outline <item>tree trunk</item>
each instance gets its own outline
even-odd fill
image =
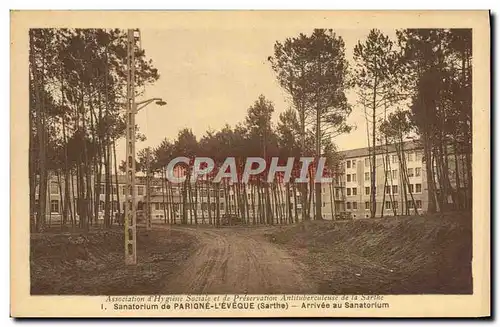
[[[164,169],[162,167],[161,172],[161,176],[162,184],[161,182],[162,192],[162,201],[164,217],[164,224],[167,224],[167,210],[165,198],[167,197],[165,196],[166,190],[166,186]]]
[[[329,184],[330,197],[331,205],[330,203],[331,209],[331,215],[332,221],[335,220],[335,212],[334,197],[333,193],[334,191],[333,182]]]
[[[63,213],[64,212],[64,208],[66,208],[67,204],[64,200],[63,195],[62,184],[61,179],[61,175],[59,170],[57,170],[57,180],[60,198],[61,205],[63,209]],[[64,224],[65,226],[65,222],[64,220],[61,216],[61,211],[59,207],[59,213],[61,232],[63,229]]]
[[[377,79],[375,78],[373,90],[372,116],[372,145],[371,168],[371,206],[370,210],[371,214],[371,218],[375,218],[376,214],[376,111],[377,105],[376,107],[377,85]]]
[[[207,204],[204,202],[203,191],[205,188],[206,183],[202,183],[200,187],[201,194],[200,199],[201,197],[201,210],[202,220],[202,224],[205,224],[205,210],[203,204]]]
[[[195,182],[194,187],[194,199],[195,197],[194,206],[194,219],[196,226],[198,223],[197,213],[198,205],[198,186],[197,182]]]
[[[36,127],[38,139],[38,166],[40,177],[38,203],[38,210],[35,225],[35,230],[38,231],[43,227],[46,215],[47,189],[47,179],[46,148],[47,141],[46,138],[46,128],[43,117],[45,113],[44,98],[42,94],[43,83],[39,74],[39,69],[36,62],[34,45],[35,41],[34,30],[30,31],[30,61],[33,79],[35,98],[36,120]],[[44,66],[42,58],[42,71]]]
[[[216,226],[219,227],[220,227],[221,222],[220,218],[220,183],[217,183],[216,186],[215,197],[216,195]],[[227,204],[226,202],[226,206],[227,208]]]
[[[250,214],[248,198],[248,194],[247,185],[245,184],[243,184],[244,203],[244,204],[246,212],[246,224],[249,224],[250,220]]]
[[[253,225],[257,224],[256,223],[255,203],[255,186],[254,184],[250,184],[251,197],[252,209],[252,213]]]
[[[299,221],[298,215],[297,200],[297,196],[296,183],[293,183],[292,189],[293,189],[294,208],[295,219],[295,223],[298,223]]]
[[[118,217],[121,217],[121,213],[120,196],[120,192],[118,174],[119,174],[117,161],[116,152],[116,141],[113,137],[113,157],[114,165],[115,177],[115,181],[117,193],[117,207]],[[116,221],[119,222],[120,218]]]
[[[211,197],[210,193],[211,193],[210,185],[211,184],[207,183],[207,205],[208,211],[209,225],[212,225],[213,223],[212,218],[211,201]]]

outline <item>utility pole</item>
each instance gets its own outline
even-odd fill
[[[149,146],[146,150],[146,229],[151,231],[152,227],[151,206],[151,181],[152,177],[151,170],[151,152]]]
[[[136,185],[135,176],[136,172],[135,151],[135,143],[136,139],[135,126],[135,116],[136,112],[135,95],[135,59],[134,55],[135,45],[134,29],[128,29],[127,46],[127,65],[128,69],[127,80],[127,109],[126,156],[126,169],[127,173],[126,194],[125,219],[124,223],[125,229],[125,264],[134,266],[137,262],[137,256],[136,249],[137,245],[136,238],[137,233],[136,226]]]

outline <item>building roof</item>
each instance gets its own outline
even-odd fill
[[[364,157],[368,156],[370,153],[370,148],[364,147],[365,148],[349,149],[351,150],[340,151],[341,156],[345,159],[351,158]],[[407,150],[421,149],[422,147],[420,140],[412,140],[410,141],[406,141],[402,144],[404,144],[404,149]],[[385,145],[379,145],[375,147],[376,154],[382,154],[386,152],[386,148]],[[389,144],[387,147],[387,152],[389,153],[396,152],[396,146],[393,144]]]

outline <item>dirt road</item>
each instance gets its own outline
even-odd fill
[[[285,294],[314,293],[317,289],[304,276],[305,268],[293,260],[287,252],[267,240],[264,235],[266,229],[238,227],[240,228],[222,228],[218,229],[210,228],[179,228],[177,229],[196,236],[200,243],[199,248],[187,261],[165,286],[165,294],[184,294],[188,293],[203,294],[246,293],[251,294]]]

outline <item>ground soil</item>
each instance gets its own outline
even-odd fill
[[[471,214],[452,213],[444,216],[439,215],[411,217],[391,217],[379,219],[367,219],[347,222],[315,221],[295,226],[286,226],[267,236],[271,241],[284,247],[292,254],[294,258],[308,266],[309,278],[316,283],[318,294],[472,294],[472,273],[471,269],[472,245]]]
[[[83,236],[74,233],[33,235],[31,251],[32,294],[221,294],[226,293],[269,294],[347,294],[412,294],[419,293],[470,294],[472,290],[471,263],[472,250],[470,216],[460,215],[372,219],[344,222],[318,221],[289,226],[249,227],[227,227],[217,228],[198,226],[185,227],[157,225],[153,231],[138,230],[138,265],[126,267],[123,262],[123,235],[120,230],[95,231]]]
[[[221,294],[284,294],[315,293],[316,285],[310,281],[305,267],[300,261],[295,261],[285,249],[270,242],[264,237],[275,228],[257,227],[224,227],[219,229],[193,228],[183,228],[184,232],[196,236],[203,245],[197,251],[181,268],[174,278],[166,282],[164,290],[168,293]]]
[[[93,230],[85,234],[77,233],[45,233],[31,236],[31,294],[112,295],[132,295],[160,293],[158,285],[165,282],[177,269],[197,248],[196,238],[184,233],[167,229],[149,231],[139,228],[138,232],[137,265],[129,266],[124,264],[124,239],[122,230],[117,228],[105,231],[101,230]]]

